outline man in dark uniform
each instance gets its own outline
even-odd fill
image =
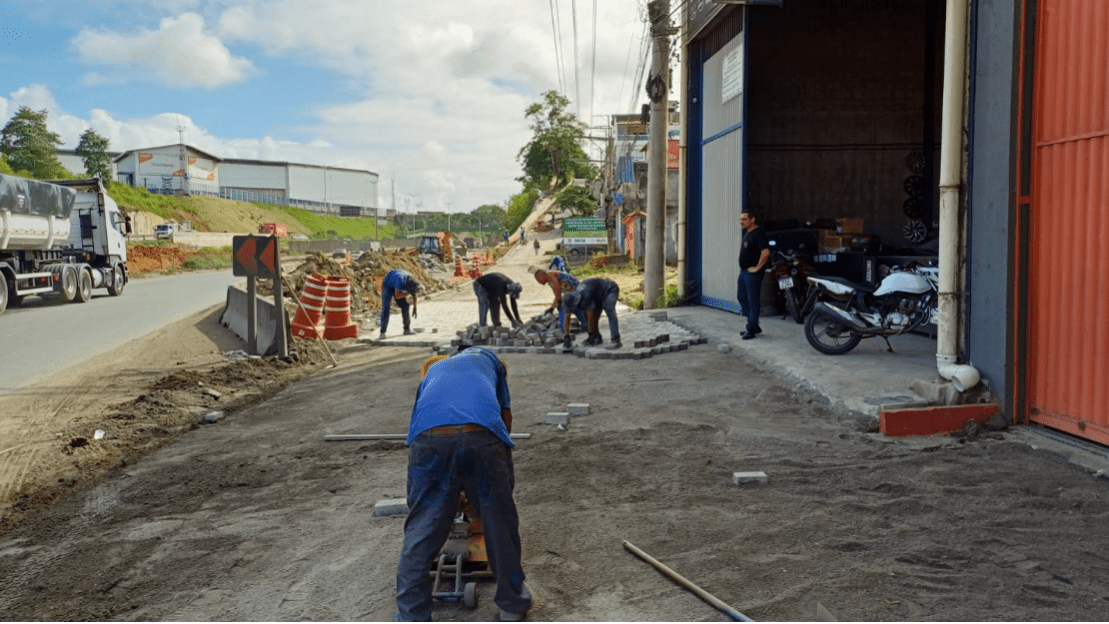
[[[522,290],[522,285],[499,273],[488,273],[474,280],[473,287],[479,303],[479,327],[485,327],[487,315],[491,309],[494,328],[500,326],[500,309],[502,308],[514,328],[522,324],[516,302]],[[511,310],[508,304],[511,298]]]
[[[749,209],[745,209],[740,216],[740,223],[744,231],[738,260],[740,272],[737,282],[737,300],[747,318],[746,329],[741,335],[743,340],[751,339],[762,332],[759,322],[762,284],[764,275],[763,271],[770,255],[769,242],[766,233],[758,224],[756,215]]]
[[[379,339],[384,339],[389,320],[391,301],[395,298],[402,315],[403,331],[405,335],[413,334],[410,327],[409,304],[407,298],[411,295],[412,317],[416,316],[417,295],[420,285],[407,271],[397,269],[388,273],[383,280],[382,287],[382,309],[380,319],[380,334]]]
[[[568,273],[559,271],[543,270],[533,266],[528,268],[540,285],[549,285],[554,295],[554,299],[550,309],[557,310],[559,315],[558,326],[563,328],[566,315],[566,309],[562,302],[563,292],[570,292],[578,288],[580,282],[575,277]],[[578,308],[574,313],[583,329],[587,326],[587,319],[585,313]]]
[[[562,296],[562,304],[567,314],[564,318],[561,328],[565,335],[564,346],[568,349],[572,344],[572,339],[567,330],[566,323],[570,313],[576,313],[580,310],[586,313],[588,329],[588,339],[583,343],[587,346],[599,345],[603,342],[598,327],[600,312],[604,311],[609,323],[610,331],[610,340],[614,348],[622,347],[618,321],[615,308],[619,295],[619,286],[614,281],[604,278],[590,278],[580,282],[580,286],[569,292],[564,292]]]
[[[518,513],[513,499],[514,471],[512,460],[511,409],[505,364],[489,350],[474,346],[450,357],[436,356],[424,363],[426,373],[418,389],[407,439],[409,450],[407,497],[409,512],[405,522],[404,541],[397,574],[397,621],[431,621],[433,593],[430,566],[447,540],[463,491],[482,523],[490,567],[498,585],[494,599],[502,621],[522,621],[533,602],[522,568]]]

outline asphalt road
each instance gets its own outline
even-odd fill
[[[225,300],[227,287],[245,280],[226,270],[141,278],[128,283],[121,297],[110,297],[104,289],[95,290],[90,302],[63,304],[56,298],[29,297],[20,307],[9,307],[0,317],[0,392],[9,392],[151,332]]]

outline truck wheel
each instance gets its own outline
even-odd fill
[[[60,291],[63,302],[68,303],[72,302],[76,298],[78,287],[78,275],[76,269],[70,265],[62,268],[61,277],[61,289]]]
[[[112,274],[110,282],[107,287],[108,293],[112,296],[120,296],[124,290],[125,280],[122,265],[116,265],[112,270]]]
[[[76,296],[76,301],[80,303],[84,303],[89,301],[91,297],[93,283],[91,274],[85,269],[81,269],[79,272],[79,277],[78,288]]]
[[[0,273],[0,314],[2,314],[7,307],[9,295],[8,287],[6,278],[3,273]]]

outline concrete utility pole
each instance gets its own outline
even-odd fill
[[[653,45],[652,67],[646,83],[647,93],[651,101],[650,110],[645,264],[644,269],[644,309],[656,308],[656,301],[663,293],[665,273],[665,226],[667,159],[668,96],[669,38],[671,30],[669,0],[652,0],[647,6],[650,20]]]

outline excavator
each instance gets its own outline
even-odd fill
[[[441,262],[448,264],[454,262],[454,255],[456,248],[459,253],[464,254],[467,248],[461,239],[453,233],[448,231],[442,231],[432,235],[424,235],[420,241],[418,249],[418,254],[431,254],[437,256]]]

